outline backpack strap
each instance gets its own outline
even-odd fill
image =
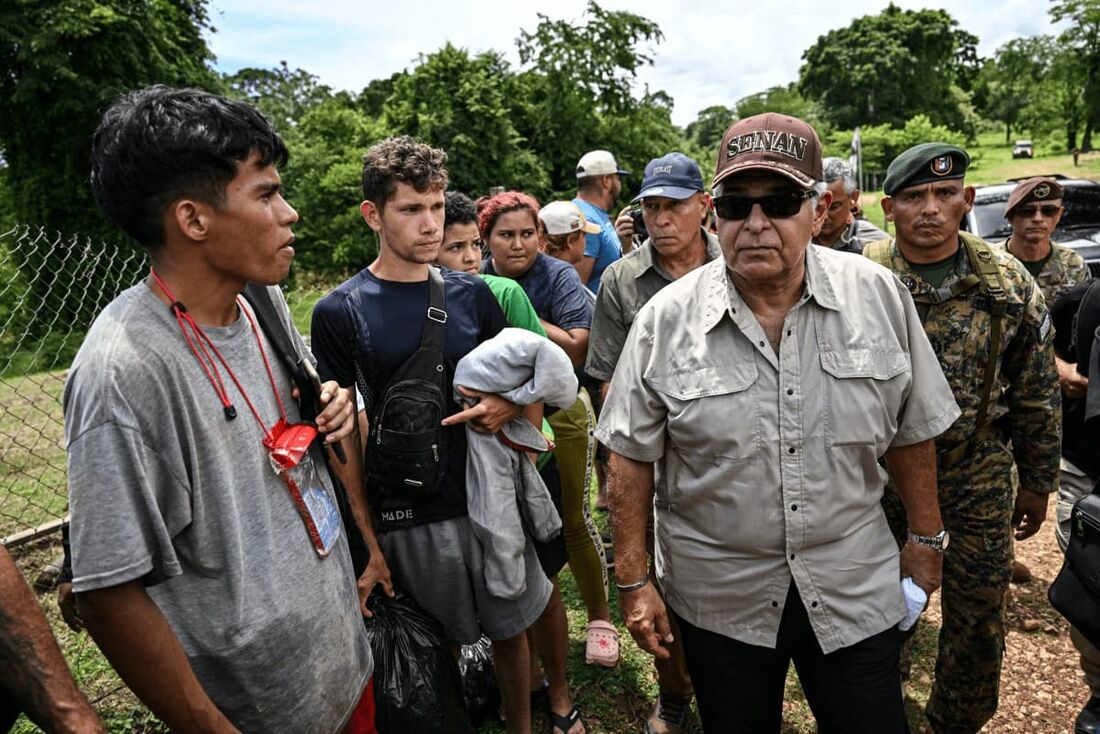
[[[249,282],[241,294],[251,306],[257,322],[274,349],[279,360],[288,372],[299,393],[298,404],[300,417],[305,420],[313,421],[321,411],[320,395],[314,384],[312,377],[316,372],[308,356],[300,357],[284,322],[279,315],[267,286]],[[334,452],[342,464],[347,461],[341,444],[337,443],[331,445]]]
[[[428,288],[429,292],[429,301],[421,341],[421,348],[442,352],[444,348],[445,327],[447,320],[447,313],[445,309],[445,284],[440,269],[435,266],[429,266]]]
[[[313,420],[320,411],[320,398],[305,368],[306,363],[312,368],[309,357],[300,358],[284,322],[280,317],[267,287],[250,281],[241,294],[252,308],[256,320],[274,349],[279,360],[287,370],[299,391],[299,413],[305,420]],[[322,447],[321,456],[333,487],[348,544],[354,571],[357,577],[363,573],[369,560],[369,552],[354,519],[346,488],[330,464],[328,453]],[[345,465],[348,459],[341,443],[335,443],[330,445],[338,461]]]
[[[1004,331],[1004,325],[1008,302],[1003,276],[995,254],[983,240],[968,233],[960,233],[960,237],[969,257],[971,265],[976,271],[983,291],[990,300],[991,328],[989,353],[990,357],[985,367],[981,401],[977,421],[979,429],[985,425],[999,366],[999,353]]]
[[[888,239],[877,240],[869,243],[864,246],[863,255],[880,265],[892,269],[892,239]]]
[[[993,433],[993,423],[987,419],[1000,365],[999,354],[1004,332],[1004,325],[1008,302],[1003,276],[995,254],[984,240],[965,232],[960,232],[959,236],[973,273],[958,282],[974,279],[990,302],[991,319],[988,357],[985,367],[974,433],[964,442],[943,453],[940,459],[942,468],[949,468],[961,462],[970,452],[974,444],[988,438]]]
[[[248,282],[242,294],[251,307],[260,327],[274,348],[279,359],[291,374],[296,385],[301,389],[299,358],[296,350],[277,311],[267,287],[256,283]]]

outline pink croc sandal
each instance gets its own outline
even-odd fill
[[[611,668],[615,667],[619,660],[619,635],[614,625],[609,622],[601,620],[594,620],[587,625],[586,632],[586,652],[585,659],[587,664]]]

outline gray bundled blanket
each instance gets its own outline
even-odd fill
[[[524,527],[542,543],[561,533],[561,522],[548,491],[533,463],[523,452],[548,450],[551,446],[543,434],[524,417],[510,420],[496,436],[479,433],[467,427],[468,450],[466,476],[468,512],[472,527],[484,551],[485,582],[490,593],[500,598],[517,599],[525,590],[523,554],[527,542]],[[478,346],[457,363],[453,385],[495,394],[521,406],[539,402],[566,409],[576,401],[578,385],[570,360],[563,350],[546,338],[525,330],[510,327]],[[455,400],[469,402],[455,390]]]

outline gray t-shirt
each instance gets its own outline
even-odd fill
[[[74,582],[77,593],[141,580],[178,637],[201,684],[218,708],[242,731],[338,732],[359,701],[373,666],[359,607],[347,541],[340,536],[326,559],[315,552],[283,481],[272,471],[257,423],[224,368],[220,373],[239,416],[228,422],[213,388],[181,334],[172,312],[142,282],[121,294],[96,318],[70,370],[64,396]],[[268,427],[279,417],[278,406],[247,318],[243,313],[233,325],[204,330],[224,356]],[[290,421],[299,419],[288,379],[266,337],[262,340]],[[288,326],[289,314],[277,287],[270,292]],[[327,475],[321,469],[326,490],[335,502]],[[315,444],[311,457],[316,463],[323,460]]]

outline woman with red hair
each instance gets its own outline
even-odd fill
[[[537,201],[526,193],[511,191],[492,196],[479,207],[479,228],[491,254],[481,266],[484,273],[512,278],[521,285],[531,301],[549,338],[567,353],[579,372],[585,361],[592,315],[592,305],[576,270],[569,264],[541,253]],[[607,599],[607,572],[602,541],[590,513],[588,500],[594,453],[594,415],[587,391],[581,389],[576,402],[571,408],[546,416],[554,431],[557,446],[555,453],[561,476],[563,512],[563,531],[570,564],[589,617],[586,651],[586,662],[611,667],[618,662],[618,634],[611,623]]]

